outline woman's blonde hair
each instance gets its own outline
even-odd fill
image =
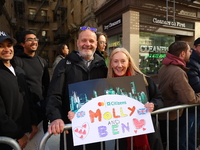
[[[107,77],[109,78],[113,78],[114,76],[114,72],[111,66],[111,62],[113,58],[113,57],[116,53],[120,52],[124,53],[127,57],[129,61],[129,65],[127,71],[128,73],[129,71],[131,75],[135,75],[138,74],[138,73],[143,75],[144,79],[146,85],[148,85],[147,81],[145,77],[146,75],[141,72],[139,68],[135,65],[134,61],[130,54],[126,49],[122,47],[123,48],[117,48],[113,50],[110,56],[108,68],[108,72]]]

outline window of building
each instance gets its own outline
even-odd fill
[[[152,33],[144,32],[140,32],[139,59],[139,66],[142,72],[146,74],[157,74],[160,67],[161,67],[163,58],[166,56],[166,53],[168,50],[169,45],[175,41],[175,36],[173,35],[169,35]]]
[[[45,42],[49,41],[49,37],[47,35],[47,31],[46,30],[42,30],[41,33],[42,38]]]
[[[41,10],[41,16],[46,17],[47,16],[47,12],[45,10]]]
[[[41,16],[43,20],[43,21],[47,21],[47,11],[45,10],[41,10]]]
[[[29,9],[29,14],[31,15],[35,15],[36,14],[36,10],[34,9]]]
[[[34,9],[29,9],[29,19],[33,19],[34,18],[36,14],[36,10]]]
[[[42,37],[45,37],[47,33],[44,29],[41,33]]]

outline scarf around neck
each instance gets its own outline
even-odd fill
[[[169,53],[167,53],[165,58],[163,59],[162,64],[166,65],[170,65],[170,64],[182,66],[186,67],[186,62],[180,58],[176,56]]]

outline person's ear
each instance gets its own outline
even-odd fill
[[[187,52],[183,51],[180,53],[180,57],[183,58],[184,58],[186,53]]]

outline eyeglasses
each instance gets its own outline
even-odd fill
[[[95,32],[98,30],[96,28],[88,27],[82,26],[84,27],[80,27],[80,30],[87,30],[88,29]]]
[[[28,42],[39,41],[39,39],[37,38],[29,38],[25,40],[25,42],[28,41]]]
[[[99,41],[99,44],[103,44],[106,45],[107,43],[103,41]]]

